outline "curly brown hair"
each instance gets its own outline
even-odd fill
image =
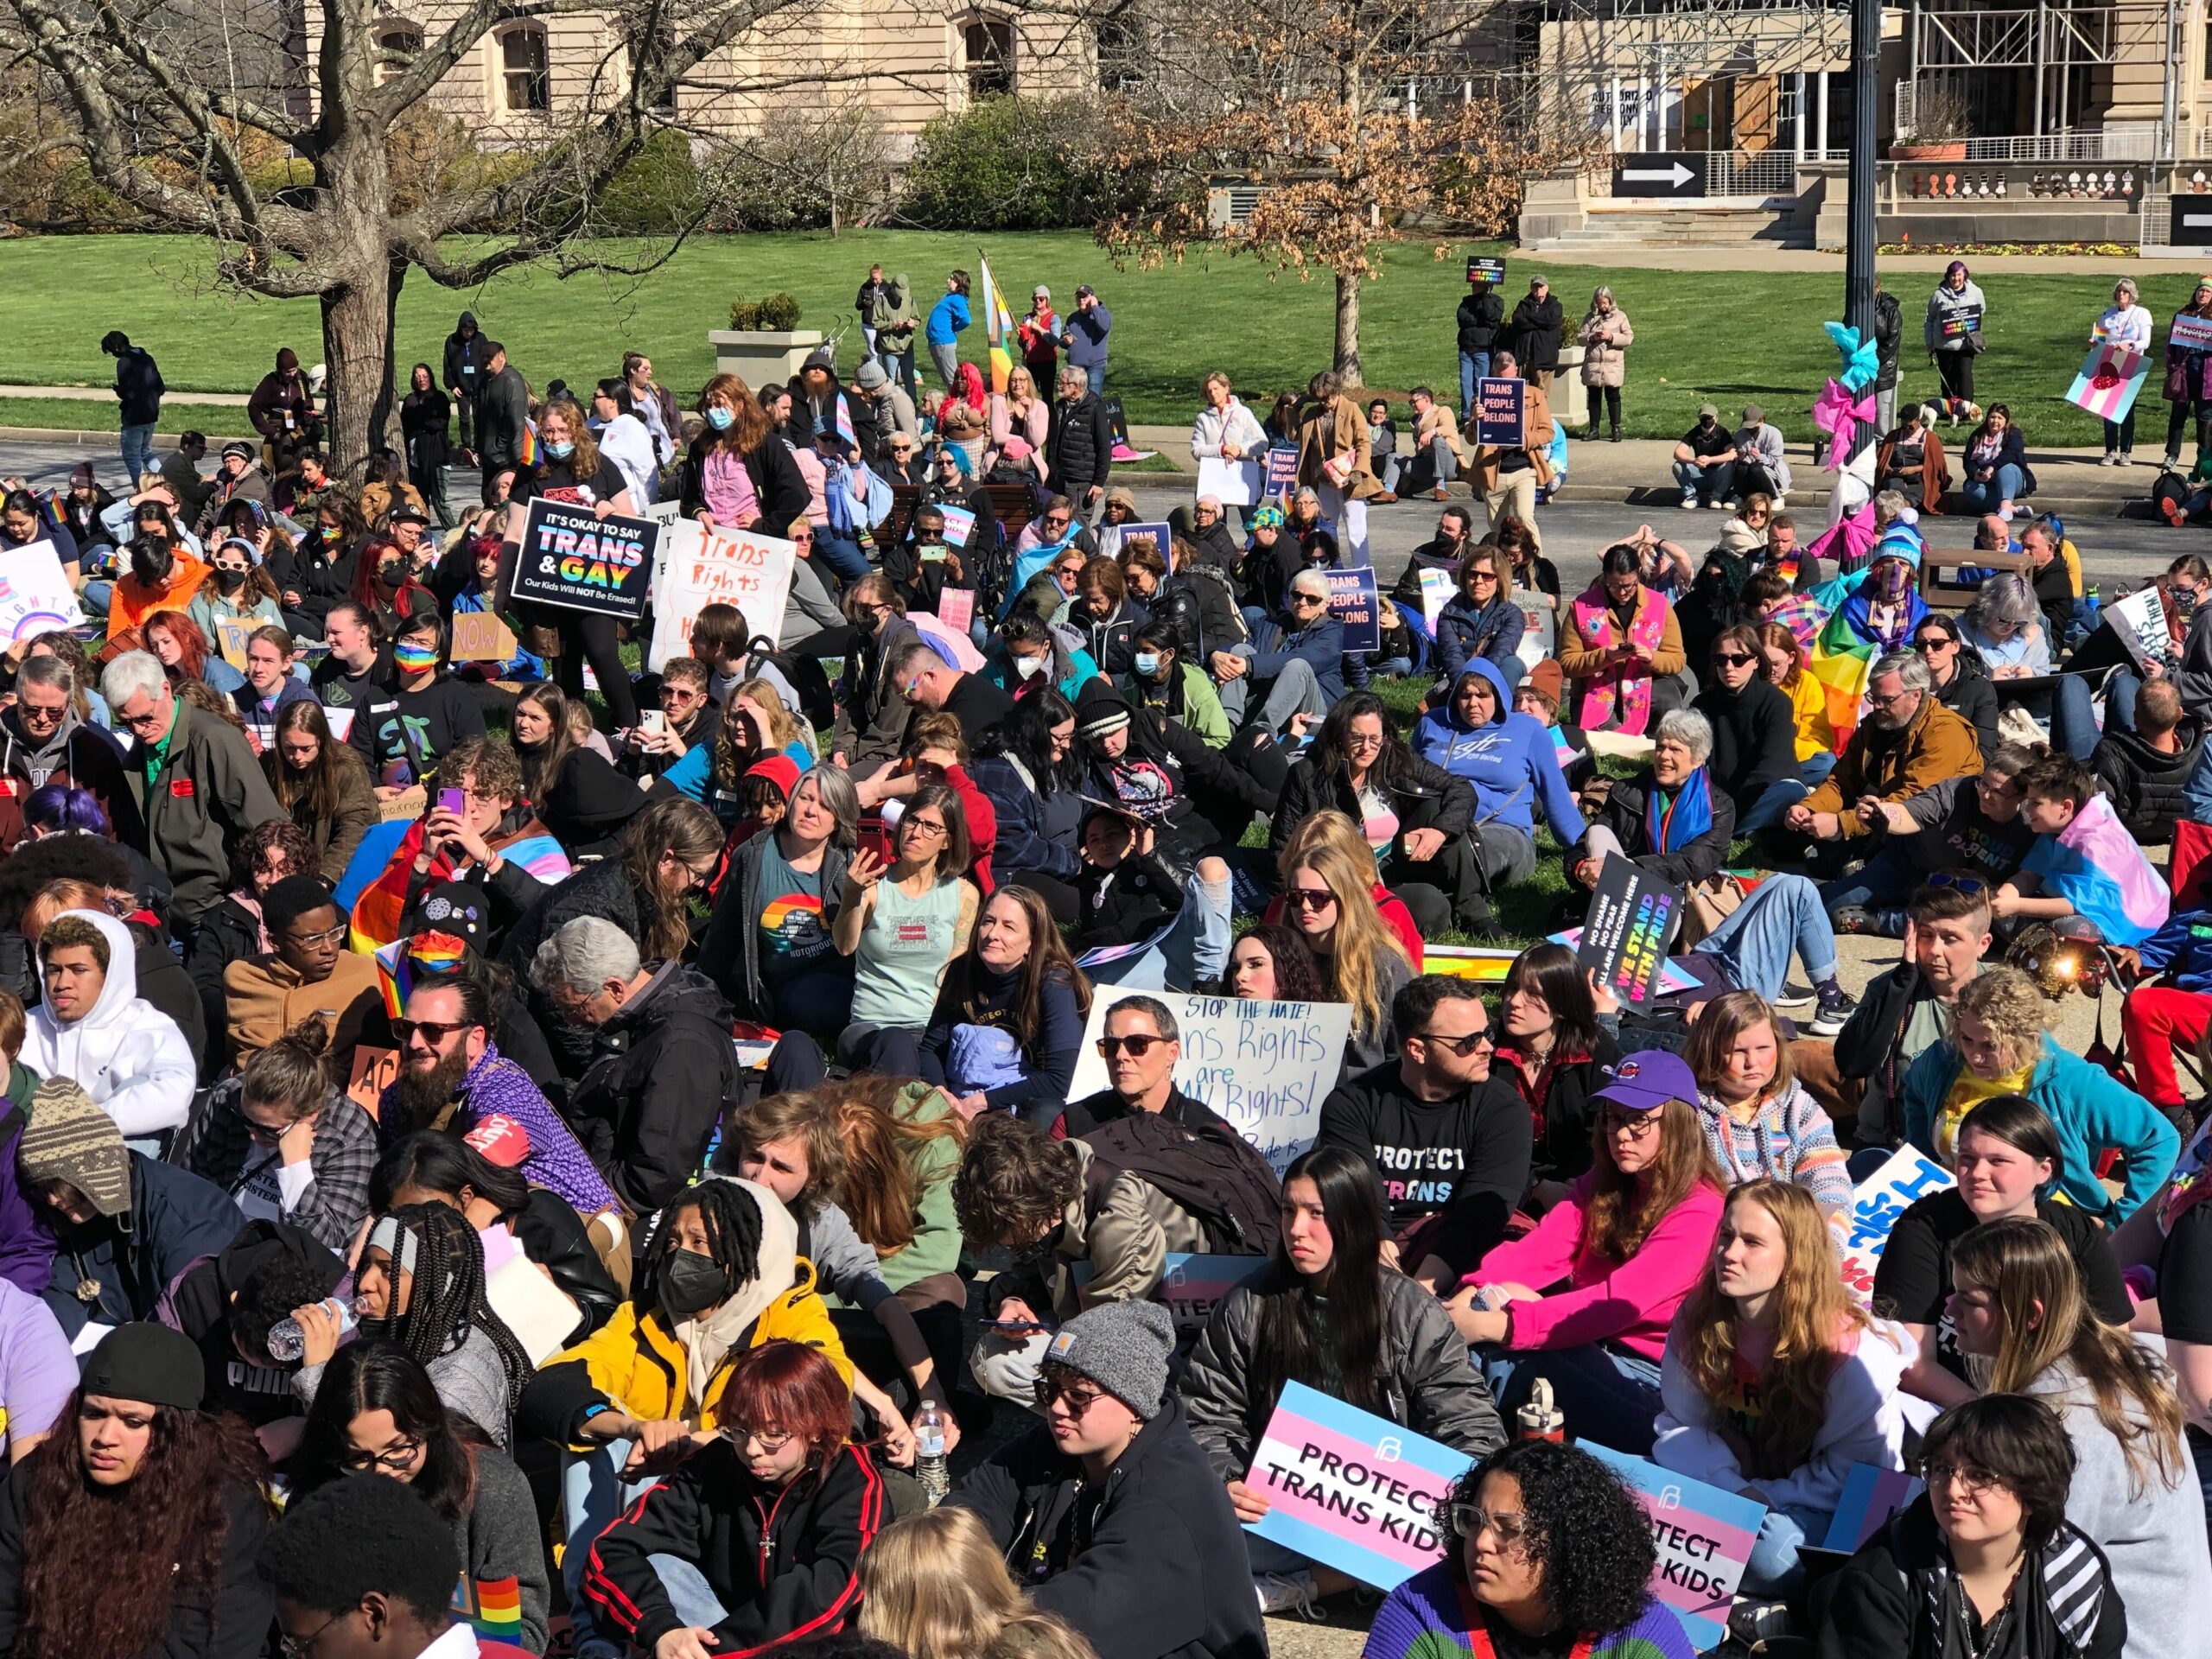
[[[1008,1113],[987,1112],[969,1128],[964,1154],[952,1188],[955,1212],[964,1236],[973,1243],[1027,1247],[1059,1222],[1082,1189],[1077,1156],[1066,1142],[1055,1141]]]
[[[17,1476],[23,1484],[22,1578],[17,1600],[17,1651],[47,1659],[105,1659],[159,1648],[181,1604],[212,1608],[219,1604],[232,1501],[243,1484],[257,1490],[267,1476],[267,1463],[251,1431],[237,1417],[156,1406],[146,1452],[136,1475],[126,1484],[109,1488],[91,1481],[77,1426],[86,1394],[80,1386],[73,1395],[54,1434],[34,1451]]]
[[[288,819],[272,819],[251,828],[238,839],[233,853],[230,878],[234,889],[253,892],[255,874],[272,854],[282,855],[285,867],[282,874],[286,876],[318,874],[321,859],[307,830]]]

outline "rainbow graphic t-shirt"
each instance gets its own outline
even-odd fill
[[[772,963],[794,970],[815,965],[836,954],[823,915],[823,880],[819,869],[812,873],[796,871],[784,859],[773,836],[766,837],[760,863],[759,890],[763,900],[758,924],[760,934],[760,950],[764,967]]]

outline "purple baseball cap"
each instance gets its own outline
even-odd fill
[[[1603,1072],[1606,1084],[1594,1092],[1594,1098],[1610,1103],[1625,1111],[1640,1112],[1656,1110],[1671,1098],[1694,1104],[1700,1097],[1699,1085],[1691,1067],[1680,1056],[1664,1050],[1652,1049],[1629,1053]]]

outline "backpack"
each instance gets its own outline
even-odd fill
[[[1086,1171],[1085,1217],[1095,1217],[1116,1175],[1127,1172],[1153,1185],[1198,1222],[1209,1253],[1248,1255],[1272,1254],[1279,1234],[1280,1185],[1268,1162],[1243,1137],[1211,1127],[1191,1129],[1149,1112],[1135,1112],[1080,1137],[1093,1153]]]

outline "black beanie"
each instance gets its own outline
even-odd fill
[[[182,1333],[157,1323],[142,1322],[120,1325],[102,1340],[86,1361],[81,1382],[83,1393],[197,1411],[206,1395],[204,1365],[199,1346]]]

